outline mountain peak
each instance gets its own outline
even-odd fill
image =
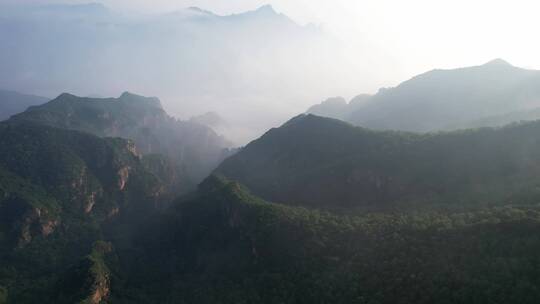
[[[271,12],[275,13],[275,11],[272,5],[268,4],[264,5],[258,8],[257,11],[262,11]]]
[[[126,91],[124,92],[123,92],[119,98],[120,99],[139,98],[143,97],[142,96],[131,93],[131,92]]]
[[[500,58],[496,58],[484,64],[484,66],[513,66],[510,63]]]
[[[69,99],[78,98],[78,97],[70,93],[64,92],[62,93],[56,98],[54,99],[57,100],[64,100]]]
[[[276,15],[278,14],[274,9],[272,5],[268,4],[264,5],[255,10],[256,13],[268,15]]]

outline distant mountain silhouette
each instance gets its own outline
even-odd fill
[[[312,106],[308,109],[307,113],[326,117],[334,118],[342,120],[346,120],[350,113],[354,112],[363,106],[372,96],[367,94],[363,94],[355,97],[349,103],[342,97],[338,97],[330,98],[317,105]]]
[[[23,94],[17,92],[2,90],[0,90],[0,121],[7,119],[11,116],[18,113],[25,111],[28,107],[42,104],[48,101],[48,98],[38,96]]]
[[[318,111],[323,104],[312,108],[307,112],[345,120],[359,126],[377,129],[389,129],[422,132],[467,128],[473,126],[495,126],[511,122],[511,113],[523,113],[514,117],[518,121],[523,119],[532,120],[540,118],[534,110],[540,107],[540,71],[517,68],[502,59],[496,59],[480,66],[448,70],[434,70],[417,76],[393,88],[383,89],[357,106],[347,105],[342,107],[341,114],[337,115],[334,111]],[[501,120],[493,120],[494,117],[506,117]]]

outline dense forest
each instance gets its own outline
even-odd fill
[[[440,303],[505,303],[517,301],[521,303],[534,303],[538,296],[538,257],[532,253],[540,249],[540,241],[537,235],[540,217],[538,206],[520,207],[490,207],[460,212],[369,213],[358,216],[340,216],[327,212],[266,202],[253,196],[242,185],[214,175],[201,184],[197,197],[177,202],[173,211],[160,220],[156,230],[141,234],[140,242],[142,267],[131,267],[131,261],[123,267],[130,270],[121,284],[127,293],[111,298],[116,302],[156,301],[162,303]],[[156,298],[144,298],[151,294]],[[150,250],[157,247],[162,250]]]
[[[40,239],[25,247],[14,249],[19,262],[32,261],[31,266],[4,269],[3,273],[17,272],[22,277],[33,278],[25,284],[10,285],[10,280],[5,280],[3,289],[14,303],[33,303],[42,297],[54,299],[54,303],[70,303],[87,300],[100,295],[107,296],[111,303],[387,303],[506,303],[510,302],[535,303],[540,295],[538,288],[539,260],[536,254],[540,248],[540,240],[536,232],[540,227],[540,205],[487,207],[455,212],[429,211],[405,213],[365,213],[357,216],[337,215],[329,212],[270,203],[255,197],[241,185],[218,176],[211,176],[201,185],[196,195],[176,201],[169,211],[143,220],[134,230],[129,242],[118,237],[108,242],[79,238],[75,244],[87,244],[80,251],[81,256],[70,260],[49,248],[60,240],[53,238]],[[40,273],[51,271],[50,259],[54,256],[65,265],[57,276],[39,277]]]

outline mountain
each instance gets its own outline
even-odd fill
[[[215,172],[244,184],[256,194],[268,200],[288,204],[334,209],[354,210],[355,208],[383,210],[398,208],[413,209],[419,206],[432,208],[438,206],[446,207],[481,204],[497,204],[513,202],[529,202],[538,199],[539,170],[537,165],[540,148],[540,122],[525,123],[497,129],[490,128],[423,135],[391,131],[375,131],[353,126],[342,121],[310,115],[300,115],[278,128],[273,129],[226,160],[217,168]]]
[[[310,115],[297,117],[248,146],[225,162],[225,167],[242,158],[247,165],[253,162],[245,154],[270,142],[265,153],[257,152],[271,164],[267,169],[291,173],[305,168],[306,186],[297,191],[313,190],[308,184],[320,169],[342,182],[335,173],[346,165],[355,168],[372,165],[381,172],[395,172],[396,162],[404,162],[402,175],[419,186],[411,191],[430,200],[420,208],[407,207],[384,212],[337,213],[292,205],[299,201],[273,203],[259,198],[243,185],[218,174],[207,177],[194,193],[171,202],[162,178],[150,169],[146,157],[136,153],[133,142],[118,138],[101,138],[87,133],[16,120],[0,123],[0,300],[6,303],[305,303],[441,303],[446,301],[488,303],[536,303],[540,295],[538,262],[540,215],[537,197],[535,171],[538,122],[511,127],[432,135],[372,131],[351,126],[340,121]],[[438,202],[428,188],[420,189],[420,182],[460,186],[461,170],[468,170],[466,183],[481,193],[489,191],[491,195],[475,196],[482,202],[470,205],[458,200],[452,202],[454,208],[429,208]],[[305,206],[337,206],[343,203],[340,195],[322,204]],[[392,179],[379,179],[378,185],[389,188]],[[283,175],[275,180],[285,185],[291,176]],[[489,206],[494,198],[504,199],[500,206]],[[517,195],[510,201],[502,198],[513,190]],[[319,187],[328,193],[335,186],[327,184]],[[300,155],[303,161],[287,163]],[[315,137],[319,137],[318,146],[311,144]],[[321,167],[313,165],[313,159],[321,163]],[[458,150],[467,150],[455,157]],[[478,141],[479,133],[485,141]]]
[[[210,173],[226,155],[229,144],[223,137],[219,136],[211,129],[202,125],[178,120],[167,115],[158,99],[139,96],[126,92],[118,98],[84,98],[65,93],[44,105],[32,107],[26,111],[12,117],[11,122],[31,122],[61,128],[87,132],[102,137],[121,137],[133,140],[138,151],[143,154],[161,154],[175,163],[184,179],[184,188],[189,188],[200,181]]]
[[[101,138],[85,133],[32,124],[3,122],[0,127],[0,299],[8,303],[35,303],[38,298],[51,303],[75,303],[86,298],[91,299],[87,303],[98,303],[105,297],[109,288],[109,273],[99,260],[106,250],[103,238],[121,241],[129,237],[134,225],[166,205],[169,195],[167,186],[160,183],[160,178],[146,167],[143,157],[136,153],[133,143],[127,140],[116,138]],[[57,287],[63,279],[70,283],[61,284],[62,288]],[[62,296],[55,293],[62,289]],[[68,286],[80,286],[71,290]]]
[[[451,70],[434,70],[417,76],[393,88],[382,89],[358,107],[351,105],[342,109],[338,115],[333,111],[316,111],[312,108],[307,112],[344,120],[359,126],[376,129],[386,129],[422,132],[459,129],[474,126],[495,126],[508,122],[512,113],[523,113],[514,119],[540,119],[537,110],[540,106],[540,71],[517,68],[499,58],[480,66],[470,67]],[[506,117],[494,121],[489,118]]]
[[[38,96],[22,94],[15,92],[10,91],[0,90],[0,121],[7,119],[11,116],[18,113],[25,111],[28,107],[42,104],[50,100],[47,98]]]

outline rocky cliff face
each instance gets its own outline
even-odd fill
[[[18,246],[25,246],[37,237],[45,238],[54,233],[65,222],[64,218],[78,217],[99,222],[109,219],[122,212],[135,208],[141,212],[155,209],[159,204],[162,195],[167,196],[169,188],[163,185],[158,177],[147,169],[141,158],[137,153],[132,142],[121,139],[104,139],[78,132],[28,124],[16,124],[5,123],[0,125],[0,210],[3,215],[0,219],[6,225],[0,225],[0,230],[4,230],[15,239]]]
[[[128,183],[129,177],[130,167],[126,166],[119,169],[117,174],[118,176],[118,188],[121,192],[122,191],[124,190],[127,183]]]
[[[59,298],[63,302],[68,303],[76,303],[95,304],[106,303],[110,295],[111,289],[111,273],[105,261],[107,255],[111,254],[113,250],[112,244],[102,241],[96,241],[92,247],[91,252],[77,263],[68,269],[63,275],[60,281],[64,288],[61,290]]]
[[[33,238],[38,236],[45,237],[49,236],[61,222],[57,219],[51,218],[47,210],[43,210],[38,208],[30,207],[20,218],[15,220],[12,226],[17,240],[17,246],[20,247],[24,246],[31,242]]]

